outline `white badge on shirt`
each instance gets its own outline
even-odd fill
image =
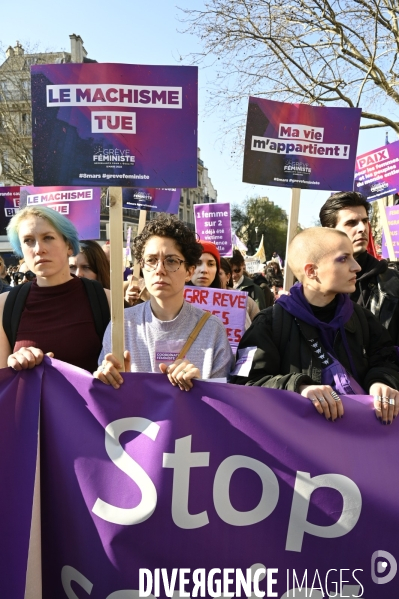
[[[175,362],[180,352],[184,345],[185,341],[184,339],[182,340],[155,340],[155,363],[157,366],[162,363],[169,365]]]
[[[231,375],[248,377],[248,376],[252,366],[253,360],[257,347],[249,347],[243,348],[238,350],[238,356],[235,367],[231,373]]]

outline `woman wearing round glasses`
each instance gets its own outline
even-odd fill
[[[142,268],[146,286],[151,300],[124,310],[125,325],[125,371],[166,373],[171,383],[186,391],[192,388],[192,379],[199,377],[204,379],[226,377],[230,369],[232,359],[232,355],[224,327],[218,318],[211,316],[200,331],[183,359],[176,359],[196,325],[205,313],[184,300],[184,286],[190,279],[202,252],[202,246],[196,241],[195,234],[175,217],[163,215],[149,222],[133,243],[134,253]],[[100,357],[101,365],[93,376],[117,389],[124,380],[117,369],[121,367],[111,352],[111,331],[109,326],[103,339],[103,349]]]

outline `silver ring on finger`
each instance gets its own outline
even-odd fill
[[[393,407],[396,403],[394,398],[389,398],[388,403],[390,404],[388,405],[393,405]]]
[[[382,398],[381,396],[377,395],[376,398],[377,401],[381,402]]]
[[[338,394],[334,391],[333,392],[332,390],[331,395],[336,402],[341,401],[341,399]]]
[[[389,399],[387,398],[383,398],[381,401],[382,404],[385,405],[383,404],[387,404],[389,403]]]
[[[309,399],[313,404],[319,400],[316,398],[309,398]]]
[[[325,402],[325,398],[323,397],[319,397],[318,399],[320,403],[321,403]]]

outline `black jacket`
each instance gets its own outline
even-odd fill
[[[268,285],[265,277],[260,273],[259,273],[252,277],[253,282],[263,290],[265,298],[265,308],[269,307],[273,305],[275,299],[274,294],[271,290]]]
[[[321,384],[321,364],[314,356],[307,339],[318,339],[318,329],[298,319],[299,327],[291,315],[277,303],[274,307],[262,311],[255,318],[251,326],[245,333],[239,345],[238,350],[245,347],[257,347],[248,377],[232,377],[231,382],[243,385],[253,385],[298,392],[300,385]],[[368,310],[357,307],[345,325],[346,336],[354,365],[357,371],[357,380],[367,393],[371,385],[376,382],[385,383],[394,389],[399,389],[399,368],[396,351],[388,333]],[[351,368],[348,357],[341,339],[341,334],[337,333],[334,343],[334,355],[350,373]],[[359,319],[357,310],[362,310],[365,318]],[[276,310],[283,312],[276,315]],[[363,332],[363,326],[368,329]]]
[[[246,291],[251,298],[256,302],[260,310],[266,309],[266,303],[265,296],[262,289],[255,284],[251,278],[244,276],[242,282],[237,289],[239,290]]]
[[[389,332],[395,345],[399,345],[399,274],[396,270],[389,268],[387,261],[383,260],[379,261],[367,252],[364,252],[355,258],[362,269],[357,275],[356,288],[355,292],[351,295],[351,299],[360,305],[370,310],[378,318],[381,323]]]

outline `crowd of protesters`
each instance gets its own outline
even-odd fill
[[[281,293],[283,286],[282,260],[275,253],[263,272],[250,277],[245,269],[245,259],[237,249],[230,258],[223,258],[213,243],[201,240],[175,216],[161,215],[149,222],[133,241],[133,253],[140,266],[140,278],[129,277],[124,287],[125,311],[124,316],[125,338],[124,364],[120,364],[111,349],[109,243],[102,247],[94,240],[79,241],[76,230],[70,221],[51,209],[39,207],[22,209],[9,221],[8,234],[14,253],[21,260],[18,266],[8,267],[0,256],[0,367],[11,367],[17,370],[34,368],[48,355],[89,371],[100,381],[117,389],[124,381],[122,371],[163,373],[174,386],[189,392],[196,379],[222,379],[238,385],[253,385],[296,392],[310,400],[316,410],[328,420],[335,421],[344,415],[343,395],[368,394],[373,396],[376,417],[384,424],[391,424],[399,412],[399,365],[397,347],[399,336],[399,272],[367,253],[369,237],[369,203],[357,192],[341,192],[330,196],[319,213],[322,227],[306,229],[296,236],[289,247],[288,263],[298,282],[287,293]],[[243,290],[248,296],[245,332],[237,350],[245,369],[236,366],[222,321],[184,300],[184,287],[188,286]]]

